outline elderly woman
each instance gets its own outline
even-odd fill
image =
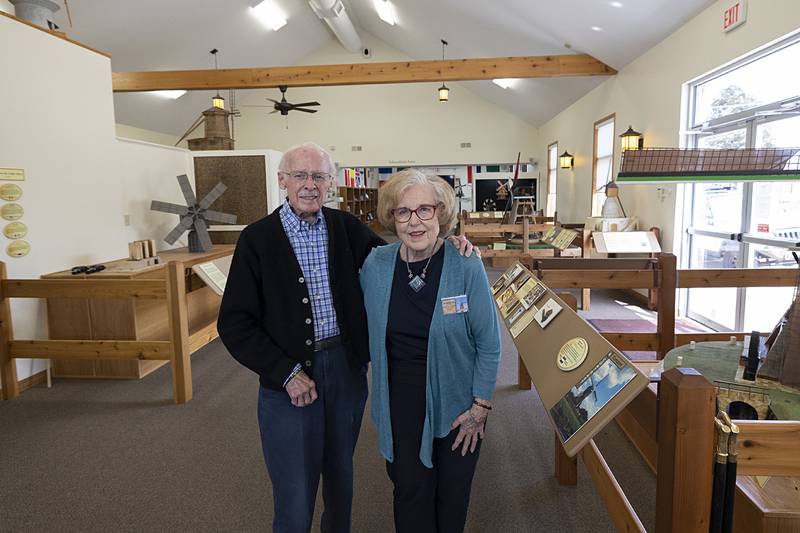
[[[368,256],[360,274],[367,314],[372,371],[372,418],[378,429],[380,451],[387,461],[387,471],[394,485],[394,514],[397,533],[463,532],[468,507],[470,490],[501,356],[498,323],[486,273],[478,256],[464,257],[443,238],[453,230],[457,216],[454,191],[443,179],[407,169],[394,175],[379,191],[378,220],[399,237],[399,242],[376,248]]]

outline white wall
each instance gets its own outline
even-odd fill
[[[173,216],[149,213],[147,206],[152,198],[178,202],[182,199],[174,176],[190,171],[188,154],[185,150],[132,141],[118,141],[115,134],[110,62],[108,58],[7,18],[0,16],[0,42],[12,43],[11,50],[25,52],[0,54],[0,69],[4,80],[0,87],[0,100],[15,103],[6,107],[0,130],[0,167],[24,168],[26,180],[20,183],[24,191],[20,202],[26,211],[22,221],[30,228],[26,239],[31,245],[31,252],[23,258],[2,257],[11,278],[36,278],[45,273],[127,256],[127,242],[141,238],[155,238],[162,248],[167,246],[161,239],[177,221]],[[12,300],[13,331],[18,338],[47,338],[44,305],[36,300]],[[44,368],[44,361],[18,360],[18,378],[23,379]],[[125,226],[124,214],[130,214],[131,226]]]
[[[178,137],[173,135],[127,125],[126,124],[116,123],[115,128],[117,137],[136,140],[173,147],[178,139]],[[186,148],[186,142],[181,143],[182,147]]]
[[[255,149],[268,147],[283,151],[291,145],[310,140],[326,148],[336,146],[332,154],[338,164],[348,166],[443,165],[513,161],[520,150],[525,162],[537,148],[536,128],[472,93],[457,83],[450,84],[450,102],[438,103],[436,90],[440,83],[298,88],[289,88],[286,99],[291,102],[319,101],[321,105],[317,114],[290,112],[287,120],[279,115],[268,115],[270,109],[242,107],[242,117],[236,121],[237,149]],[[368,33],[361,32],[365,44],[374,50],[372,60],[364,60],[359,56],[347,53],[337,44],[320,49],[304,60],[302,64],[330,64],[369,61],[400,61],[409,59]],[[273,89],[242,92],[239,104],[268,104],[265,98],[279,99],[279,91]],[[472,142],[471,149],[460,149],[460,142]],[[363,146],[363,152],[350,151],[353,145]]]
[[[593,122],[616,112],[615,135],[619,135],[630,125],[645,135],[645,145],[652,147],[674,147],[680,145],[682,87],[687,82],[800,28],[800,0],[751,0],[748,4],[747,22],[728,34],[722,33],[722,13],[731,2],[721,0],[704,11],[656,46],[619,71],[618,75],[608,80],[541,127],[536,157],[541,162],[546,161],[546,145],[558,140],[560,153],[566,149],[575,155],[575,169],[571,171],[559,169],[557,209],[561,220],[580,223],[590,213]],[[666,185],[667,195],[663,201],[659,200],[655,185],[621,185],[620,196],[627,212],[640,216],[643,227],[660,226],[663,232],[663,246],[666,251],[673,251],[676,185]],[[619,166],[619,151],[617,138],[617,159],[614,170],[615,176]]]

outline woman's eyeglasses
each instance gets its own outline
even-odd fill
[[[432,219],[435,214],[437,206],[433,205],[424,204],[413,210],[404,207],[393,209],[391,212],[396,222],[404,223],[409,221],[414,212],[420,220],[425,221]]]

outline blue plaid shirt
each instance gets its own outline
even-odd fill
[[[284,201],[283,207],[280,212],[280,218],[285,232],[293,249],[302,271],[311,301],[315,335],[315,340],[320,340],[339,335],[340,331],[338,326],[330,284],[328,268],[328,235],[325,219],[320,209],[318,213],[316,222],[312,225],[307,223],[294,213],[287,201]]]

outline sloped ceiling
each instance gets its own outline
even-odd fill
[[[346,8],[356,26],[376,36],[404,55],[417,60],[441,58],[440,38],[448,39],[447,58],[562,54],[574,52],[587,53],[619,70],[714,2],[710,0],[514,0],[394,0],[399,24],[390,27],[377,17],[371,0],[345,0]],[[277,32],[265,29],[248,10],[257,0],[81,0],[70,3],[73,22],[71,29],[62,8],[56,19],[69,36],[112,55],[112,70],[118,71],[212,68],[211,48],[218,48],[220,67],[283,66],[301,64],[304,58],[321,46],[340,46],[324,23],[316,17],[305,0],[274,0],[285,12],[289,23]],[[503,89],[488,81],[462,82],[462,86],[538,127],[602,82],[604,77],[571,78],[517,80],[511,89]],[[211,93],[197,90],[174,101],[143,93],[115,95],[117,122],[179,136],[208,103]],[[361,62],[360,54],[352,54],[352,62]]]

